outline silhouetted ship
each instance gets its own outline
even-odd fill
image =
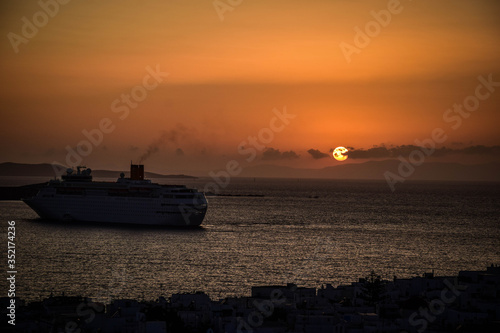
[[[131,165],[130,178],[126,178],[122,172],[116,182],[96,182],[92,181],[91,169],[84,167],[78,167],[76,172],[72,169],[67,169],[66,175],[61,176],[62,180],[52,180],[33,197],[22,200],[29,206],[42,218],[63,221],[96,222],[150,225],[179,226],[199,226],[203,221],[207,208],[207,202],[204,194],[195,189],[189,188],[183,185],[161,185],[144,179],[144,165]]]

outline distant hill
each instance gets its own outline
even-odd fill
[[[24,176],[43,177],[54,178],[54,169],[51,164],[46,163],[40,164],[26,164],[20,163],[6,162],[4,163],[0,163],[0,176]],[[124,172],[126,176],[129,176],[129,171],[94,170],[92,170],[92,176],[100,178],[118,178],[121,172]],[[148,178],[197,178],[196,177],[185,175],[166,175],[149,172],[145,172],[145,177]],[[64,170],[67,168],[63,166],[57,165],[56,168]]]
[[[354,179],[385,180],[384,173],[388,171],[397,174],[400,162],[396,160],[385,160],[381,161],[372,161],[361,163],[353,163],[327,167],[320,169],[305,169],[271,165],[260,165],[245,167],[239,177],[295,178]],[[417,180],[500,181],[500,163],[469,165],[454,163],[427,162],[415,168],[414,173],[406,179]],[[9,163],[0,163],[0,176],[33,176],[53,178],[54,172],[51,164],[24,164],[7,162]],[[97,178],[117,178],[121,172],[125,173],[126,177],[130,176],[128,171],[93,170],[92,175]],[[182,175],[168,175],[146,172],[145,178],[197,178],[192,176]],[[59,166],[59,168],[65,169],[65,167]]]
[[[382,161],[371,161],[363,163],[353,164],[354,163],[327,167],[320,169],[303,169],[272,165],[263,165],[248,167],[244,169],[240,176],[245,177],[299,178],[351,179],[360,179],[385,180],[384,173],[388,171],[397,175],[400,161],[396,160],[384,160]],[[415,171],[406,179],[417,180],[435,180],[480,181],[500,181],[500,163],[495,163],[472,165],[465,165],[457,163],[449,163],[427,162],[419,166],[415,167]]]

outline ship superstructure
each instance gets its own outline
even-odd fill
[[[199,226],[202,222],[207,210],[207,202],[204,194],[192,188],[188,188],[184,185],[161,185],[144,179],[144,166],[131,164],[130,178],[127,178],[122,172],[116,182],[96,182],[92,180],[91,169],[84,167],[78,167],[76,171],[69,168],[60,180],[52,180],[33,197],[28,199],[22,199],[42,218],[63,221],[96,222],[175,226]]]

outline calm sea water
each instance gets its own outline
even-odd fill
[[[481,270],[493,263],[500,263],[500,183],[411,182],[402,184],[393,194],[385,182],[364,181],[232,179],[231,185],[222,192],[242,195],[259,194],[265,197],[239,196],[209,197],[209,211],[200,230],[147,229],[110,226],[63,225],[38,220],[36,214],[21,201],[0,201],[0,215],[3,252],[6,258],[7,221],[16,220],[17,296],[27,300],[36,300],[51,294],[82,295],[106,301],[113,297],[148,299],[179,292],[204,291],[214,298],[238,295],[249,295],[251,286],[292,282],[301,286],[318,287],[329,282],[334,285],[350,283],[374,270],[385,278],[410,277],[434,270],[439,275],[454,275],[460,270]],[[188,180],[188,185],[203,187],[208,179]],[[8,289],[3,277],[0,289]],[[30,180],[18,178],[17,183]]]

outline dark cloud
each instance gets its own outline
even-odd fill
[[[457,152],[461,152],[467,154],[489,155],[495,155],[500,156],[500,146],[493,146],[475,145],[477,146],[472,146],[457,150]]]
[[[324,158],[329,156],[331,155],[322,152],[316,149],[309,149],[307,152],[315,159],[319,159]]]
[[[396,158],[401,155],[404,156],[408,156],[412,151],[430,149],[426,147],[422,148],[414,145],[402,145],[388,148],[383,146],[374,147],[366,150],[349,147],[349,151],[347,154],[349,158],[358,159],[383,158]],[[445,147],[437,148],[432,152],[432,156],[437,157],[442,157],[447,155],[456,154],[493,155],[500,155],[500,146],[487,146],[478,145],[474,146],[458,149],[454,149]]]
[[[262,159],[265,160],[289,159],[295,159],[299,158],[299,154],[298,156],[294,151],[286,151],[282,152],[278,149],[271,148],[267,148],[262,154]]]
[[[343,155],[347,155],[350,158],[357,159],[380,158],[382,158],[397,157],[398,155],[393,156],[394,152],[393,149],[395,148],[388,149],[385,147],[374,147],[366,150],[360,149],[358,150],[352,147],[348,147],[348,152]]]

